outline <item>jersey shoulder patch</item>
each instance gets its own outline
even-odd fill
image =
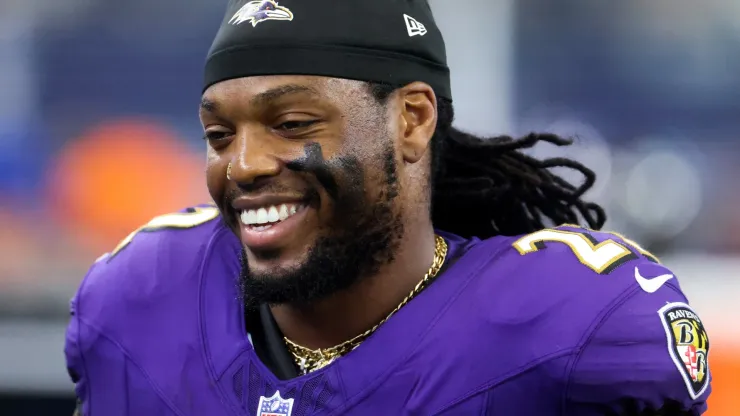
[[[709,385],[709,368],[708,364],[709,338],[706,330],[699,316],[688,304],[681,302],[673,302],[665,305],[658,312],[661,321],[666,334],[668,351],[673,361],[681,375],[692,399],[696,399],[703,394]]]
[[[643,259],[653,263],[659,263],[658,259],[634,241],[630,240],[619,234],[593,230],[573,225],[566,224],[561,226],[537,231],[520,237],[514,241],[512,245],[522,256],[544,251],[557,258],[571,256],[588,269],[598,274],[607,275],[611,273],[632,260]]]

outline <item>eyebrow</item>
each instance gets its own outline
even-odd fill
[[[215,102],[205,98],[202,98],[201,101],[200,105],[200,109],[207,112],[212,113],[216,112],[218,110],[218,106]]]
[[[250,100],[250,106],[263,106],[279,98],[289,95],[303,93],[318,97],[320,94],[317,90],[309,86],[294,84],[287,84],[267,90],[256,95]],[[216,102],[203,97],[200,104],[201,109],[207,112],[213,113],[218,111],[219,106]]]

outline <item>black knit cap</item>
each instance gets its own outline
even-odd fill
[[[205,84],[203,90],[216,83],[230,79],[260,75],[314,75],[403,85],[416,81],[428,83],[439,97],[452,99],[449,72],[443,38],[435,23],[428,0],[230,0],[226,15],[208,54],[205,70]]]

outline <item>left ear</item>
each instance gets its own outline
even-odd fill
[[[437,100],[433,89],[427,84],[420,82],[414,82],[403,87],[399,90],[398,97],[400,101],[402,134],[401,143],[401,150],[404,160],[408,163],[416,163],[422,158],[427,149],[436,128],[437,120]]]

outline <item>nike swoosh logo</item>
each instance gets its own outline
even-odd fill
[[[635,266],[635,278],[640,287],[647,293],[654,293],[663,286],[666,282],[675,276],[671,274],[666,274],[649,279],[646,278],[641,275],[638,268]]]

